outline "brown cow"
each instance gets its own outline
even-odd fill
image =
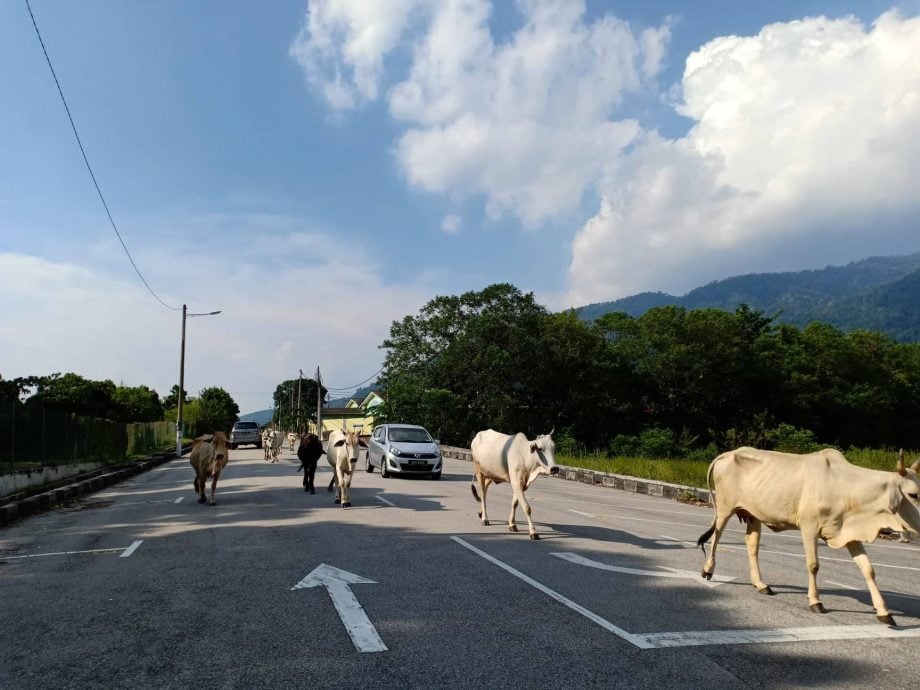
[[[216,505],[215,496],[216,486],[219,476],[229,460],[229,447],[226,435],[222,431],[197,437],[194,442],[190,457],[191,464],[196,473],[194,484],[195,491],[199,496],[199,503],[206,503],[205,491],[207,478],[212,478],[210,500],[206,502],[210,505]]]

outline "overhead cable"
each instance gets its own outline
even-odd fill
[[[50,70],[65,108],[66,113],[71,125],[85,164],[112,227],[132,266],[144,285],[153,297],[165,307],[171,310],[178,311],[179,307],[170,306],[159,297],[150,286],[135,263],[116,225],[91,167],[86,153],[78,133],[68,105],[37,25],[29,0],[25,1],[34,28]]]

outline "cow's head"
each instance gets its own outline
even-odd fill
[[[920,478],[918,474],[920,470],[920,460],[915,461],[909,468],[905,467],[903,450],[900,450],[897,467],[898,481],[898,494],[892,497],[892,508],[899,516],[906,526],[920,535]]]
[[[530,447],[531,453],[536,455],[539,463],[539,467],[542,473],[554,475],[558,473],[559,469],[556,465],[554,457],[555,449],[555,445],[551,437],[552,431],[549,434],[537,436],[535,440],[531,442]]]
[[[366,442],[360,440],[356,432],[353,431],[349,432],[345,432],[343,437],[339,439],[334,443],[334,447],[346,447],[348,460],[352,463],[357,463],[360,448],[367,448]]]
[[[215,432],[212,437],[211,441],[210,441],[214,448],[214,456],[216,460],[222,460],[228,457],[228,441],[226,435],[222,432]]]

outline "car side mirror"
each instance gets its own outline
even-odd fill
[[[434,443],[437,445],[440,445],[440,443],[439,439],[434,439]]]

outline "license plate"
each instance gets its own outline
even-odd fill
[[[409,460],[408,463],[410,465],[424,465],[428,463],[424,460],[417,459],[415,460]]]

